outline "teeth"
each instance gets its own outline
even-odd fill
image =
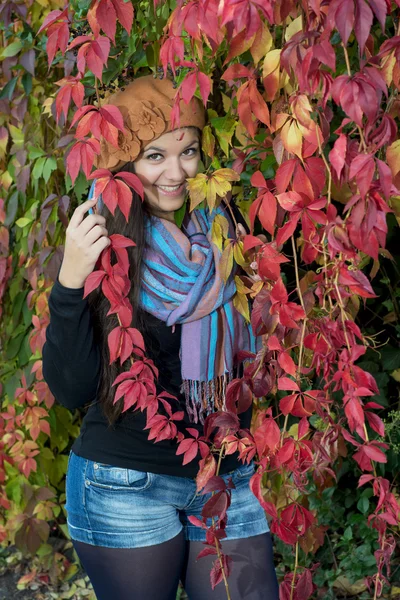
[[[163,186],[159,185],[158,187],[163,190],[168,192],[169,191],[175,191],[180,188],[182,184],[180,184],[176,186]]]

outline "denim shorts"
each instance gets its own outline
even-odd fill
[[[118,467],[94,461],[79,456],[70,450],[66,482],[66,500],[67,524],[71,539],[93,545],[120,548],[135,548],[163,543],[175,537],[183,530],[187,541],[205,541],[205,531],[189,522],[188,517],[193,515],[201,519],[201,509],[212,494],[196,493],[195,479],[153,473]],[[227,512],[226,540],[245,538],[268,532],[269,526],[263,509],[249,487],[249,481],[255,470],[254,462],[239,466],[237,469],[222,476],[226,482],[230,476],[236,487],[232,491],[231,504]]]

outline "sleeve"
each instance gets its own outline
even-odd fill
[[[93,329],[88,301],[83,298],[83,288],[73,289],[63,287],[57,279],[50,294],[49,301],[50,321],[46,331],[46,341],[43,347],[43,376],[57,402],[71,410],[81,407],[95,399],[100,375],[100,349],[94,340]]]

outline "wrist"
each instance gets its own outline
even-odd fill
[[[67,272],[61,268],[58,277],[58,281],[60,285],[66,288],[73,289],[82,289],[84,286],[84,281],[80,278],[75,277]]]

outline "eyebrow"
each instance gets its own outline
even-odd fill
[[[144,152],[144,153],[149,151],[150,150],[161,152],[165,152],[167,150],[157,147],[152,146],[150,147],[145,149]],[[199,140],[196,139],[185,146],[183,150],[185,150],[197,143],[199,143]]]

